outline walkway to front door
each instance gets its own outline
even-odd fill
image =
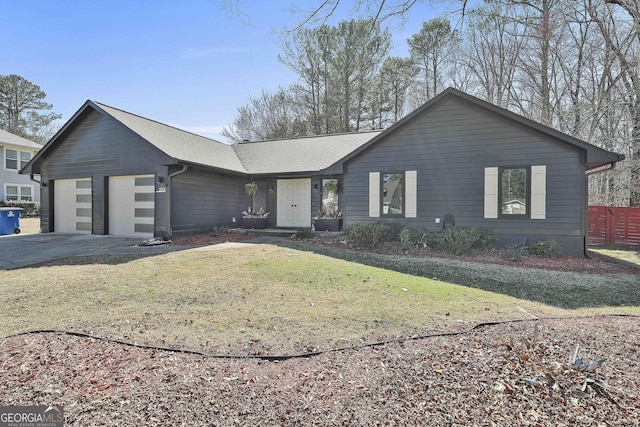
[[[307,178],[302,179],[279,179],[277,182],[277,227],[311,227],[311,179]]]

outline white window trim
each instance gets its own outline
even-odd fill
[[[30,158],[29,161],[32,159],[35,153],[31,151],[27,151],[18,149],[19,148],[4,147],[4,153],[3,166],[4,170],[9,171],[14,171],[18,172],[22,169],[21,164],[22,160],[21,159],[21,153],[28,153]],[[17,169],[9,168],[7,166],[7,150],[16,151],[17,153],[17,160],[16,158],[17,165]]]
[[[15,201],[19,202],[23,200],[20,199],[21,193],[21,189],[24,188],[30,188],[31,190],[31,202],[35,202],[35,196],[34,192],[35,190],[33,185],[23,184],[5,183],[4,186],[4,201],[9,201],[7,198],[7,187],[9,186],[13,186],[17,187],[18,192],[17,197],[18,195],[18,200]]]

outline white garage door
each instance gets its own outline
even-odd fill
[[[280,227],[310,227],[311,223],[311,179],[286,179],[277,181],[277,225]]]
[[[136,236],[146,238],[154,238],[155,194],[155,175],[138,175],[136,176],[117,176],[109,177],[109,235]]]
[[[91,178],[82,178],[78,179],[54,180],[54,232],[91,234],[92,230],[92,182]]]

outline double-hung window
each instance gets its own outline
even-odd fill
[[[6,148],[5,151],[5,170],[19,170],[25,167],[31,159],[31,153],[27,151],[23,151]]]
[[[30,202],[33,201],[33,186],[29,185],[23,185],[5,184],[5,201],[26,201]]]

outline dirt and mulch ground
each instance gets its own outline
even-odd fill
[[[363,426],[379,425],[462,426],[640,426],[640,319],[636,317],[597,317],[554,320],[536,320],[487,325],[466,332],[322,353],[309,357],[293,357],[277,361],[254,358],[229,358],[143,347],[66,334],[40,333],[8,337],[0,341],[0,401],[4,405],[64,405],[66,426],[143,426],[328,425]],[[605,273],[622,267],[601,256],[590,259],[531,260],[537,267]],[[230,233],[216,237],[198,236],[173,243],[189,245],[212,244],[221,241],[240,241],[256,236]],[[344,245],[338,237],[317,244]],[[481,262],[502,262],[497,256],[477,260]]]
[[[381,425],[458,426],[640,426],[640,341],[638,317],[604,317],[584,319],[528,321],[485,326],[460,335],[444,336],[325,353],[312,357],[273,361],[253,359],[230,359],[136,347],[68,335],[38,334],[13,337],[0,341],[0,400],[3,405],[63,404],[66,426],[143,426],[328,425],[363,426]],[[581,369],[572,367],[574,356],[582,359]]]

